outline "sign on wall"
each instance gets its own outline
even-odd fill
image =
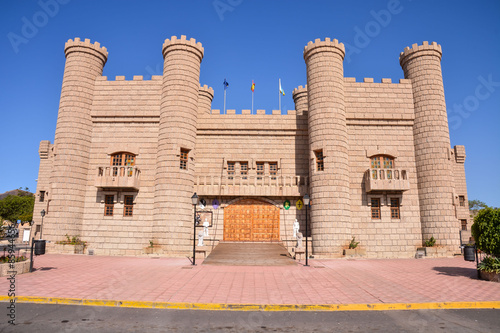
[[[297,199],[296,206],[299,211],[300,210],[303,208],[303,202],[300,198],[298,201]]]
[[[290,208],[290,201],[288,200],[286,200],[283,205],[284,209],[287,210]]]

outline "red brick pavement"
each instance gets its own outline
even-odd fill
[[[28,296],[141,301],[204,303],[269,304],[344,304],[454,302],[500,301],[500,284],[476,279],[475,263],[464,261],[462,257],[437,259],[349,260],[310,260],[310,267],[298,266],[190,266],[188,259],[168,258],[157,259],[147,258],[48,254],[35,259],[36,272],[16,276],[16,296]],[[8,295],[9,281],[3,277],[0,281],[0,295]]]

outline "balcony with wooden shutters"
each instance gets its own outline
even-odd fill
[[[365,186],[366,192],[379,191],[406,191],[410,189],[410,185],[407,171],[402,169],[391,169],[387,168],[381,169],[374,169],[372,168],[365,171]]]
[[[140,170],[135,166],[102,166],[97,168],[97,174],[95,182],[95,186],[98,188],[125,189],[130,189],[139,190],[140,186]]]

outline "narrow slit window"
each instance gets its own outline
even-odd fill
[[[39,202],[44,202],[45,196],[45,191],[40,191]]]
[[[459,205],[462,207],[466,206],[465,205],[465,196],[459,196]]]
[[[315,151],[316,159],[317,172],[318,171],[324,171],[324,161],[323,150],[317,150],[319,151]]]
[[[248,162],[240,162],[240,171],[242,179],[246,180],[247,179],[248,171]]]
[[[391,198],[391,218],[394,219],[400,219],[400,207],[399,198]]]
[[[466,219],[462,219],[461,222],[461,230],[466,231],[467,231],[467,221]]]
[[[113,216],[114,204],[114,196],[112,195],[106,195],[105,198],[105,210],[104,215],[107,216]]]
[[[190,152],[186,149],[181,149],[180,154],[180,169],[187,170],[188,160],[188,152]]]
[[[380,199],[378,198],[371,198],[371,215],[372,219],[379,219],[381,218],[380,209]]]
[[[133,196],[131,195],[125,195],[124,198],[124,216],[133,216]]]
[[[277,168],[277,163],[275,162],[276,163],[271,163],[269,164],[270,170],[270,175],[272,180],[275,180],[277,175],[277,171],[278,167]]]

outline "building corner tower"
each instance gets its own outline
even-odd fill
[[[174,36],[164,42],[162,51],[164,59],[164,65],[159,126],[155,191],[155,200],[153,232],[155,237],[169,255],[184,255],[189,254],[193,227],[193,207],[190,199],[193,194],[195,166],[195,154],[198,108],[200,66],[204,52],[202,45],[193,39],[188,40],[184,35],[179,39]]]
[[[445,246],[449,254],[455,253],[459,248],[459,223],[454,213],[453,200],[453,180],[451,164],[450,140],[441,67],[441,61],[442,53],[441,46],[434,42],[423,42],[422,46],[413,43],[412,48],[407,47],[400,55],[400,63],[406,79],[411,80],[414,101],[415,119],[413,128],[420,208],[422,235],[423,241],[433,237],[437,240],[437,245]]]
[[[311,233],[313,240],[313,250],[315,255],[326,257],[336,257],[341,255],[342,246],[347,245],[351,237],[348,158],[348,136],[346,118],[343,67],[343,61],[345,54],[344,45],[335,39],[331,40],[328,38],[323,41],[316,39],[314,43],[310,41],[304,49],[304,58],[307,70],[307,95],[308,99],[309,163],[311,210]]]
[[[66,61],[63,79],[59,109],[54,144],[54,157],[53,168],[50,179],[50,211],[48,207],[43,230],[43,238],[54,241],[66,235],[80,235],[83,217],[85,192],[87,184],[92,130],[92,122],[90,113],[94,94],[94,86],[96,78],[101,76],[108,56],[107,49],[96,42],[92,44],[88,38],[82,41],[78,37],[73,40],[68,40],[65,46]]]

